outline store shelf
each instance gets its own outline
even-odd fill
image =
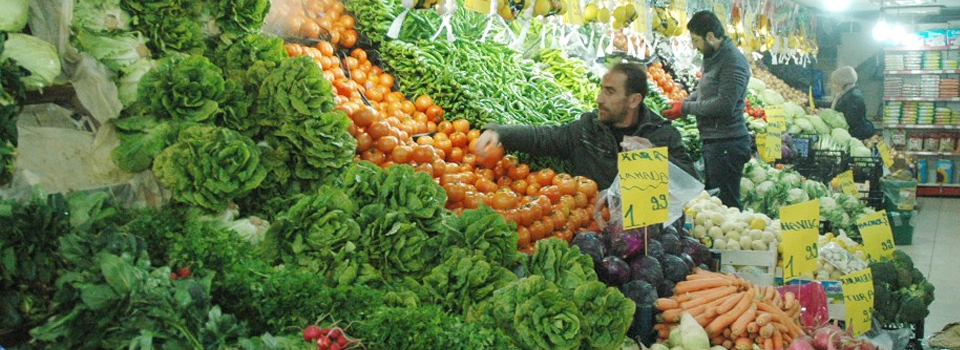
[[[910,155],[927,156],[960,156],[960,153],[952,152],[940,152],[920,151],[904,151],[903,153]]]
[[[884,128],[895,129],[916,129],[939,130],[960,130],[960,125],[944,125],[922,124],[884,124],[882,125]]]
[[[960,74],[960,70],[889,70],[884,72],[884,74],[893,75],[911,75],[934,74]]]
[[[960,197],[960,185],[954,184],[937,184],[918,184],[917,191],[917,196],[932,197]]]
[[[960,188],[960,184],[949,184],[929,183],[918,183],[918,187],[934,187],[955,188]]]
[[[940,98],[934,98],[912,97],[884,97],[885,102],[886,101],[914,102],[960,102],[960,97]]]
[[[886,47],[885,51],[895,52],[896,51],[942,51],[951,50],[956,49],[948,46],[947,46],[913,46],[909,47]]]

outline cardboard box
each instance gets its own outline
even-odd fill
[[[755,266],[763,272],[758,274],[738,273],[737,275],[754,284],[762,286],[773,286],[775,282],[775,277],[777,261],[777,248],[776,244],[772,244],[767,251],[739,250],[715,250],[713,251],[720,254],[720,265],[749,266]]]

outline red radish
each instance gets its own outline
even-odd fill
[[[189,267],[183,267],[178,270],[177,273],[180,277],[181,278],[186,278],[191,276],[191,273]]]
[[[332,343],[329,348],[329,350],[341,350],[341,346],[337,343]]]
[[[814,339],[812,345],[818,350],[838,350],[842,347],[841,340],[842,330],[832,325],[826,325],[816,330],[813,335]]]
[[[331,345],[331,343],[329,339],[325,337],[320,337],[317,341],[318,348],[323,350],[325,349],[329,349]]]
[[[322,333],[320,328],[315,325],[310,325],[304,329],[303,334],[303,339],[308,342],[316,340],[320,338]]]
[[[329,331],[329,336],[332,338],[339,338],[343,337],[343,333],[341,329],[339,328],[334,328]]]
[[[176,280],[180,277],[174,272],[171,272],[171,278],[172,280]]]
[[[815,350],[813,346],[810,342],[810,338],[806,336],[800,336],[792,342],[787,350]]]
[[[348,342],[346,338],[347,337],[339,337],[338,339],[337,337],[336,343],[342,348],[346,346]]]

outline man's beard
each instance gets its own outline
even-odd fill
[[[716,50],[711,44],[707,43],[705,43],[702,53],[703,57],[711,57],[716,51]]]

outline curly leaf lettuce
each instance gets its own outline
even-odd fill
[[[127,66],[121,69],[119,78],[117,82],[119,98],[121,102],[125,107],[129,107],[136,103],[138,99],[138,90],[141,79],[156,66],[157,61],[150,59],[142,59]]]
[[[131,29],[132,16],[121,8],[119,0],[76,0],[74,4],[72,22],[72,26],[78,29],[82,29],[96,33],[101,33],[115,31],[127,31]]]
[[[286,123],[297,122],[314,118],[322,113],[331,111],[334,106],[333,95],[330,82],[324,77],[320,68],[314,60],[307,56],[299,56],[285,59],[263,82],[260,88],[257,101],[259,112],[269,117],[262,120],[262,126],[276,128]]]
[[[175,200],[215,211],[222,211],[232,199],[242,196],[257,187],[266,176],[267,170],[260,160],[260,151],[252,140],[232,130],[209,126],[194,126],[182,131],[176,143],[162,151],[156,158],[153,165],[153,170],[161,184],[171,191]]]
[[[343,189],[345,193],[361,207],[374,203],[378,200],[380,191],[380,185],[384,182],[386,175],[383,169],[376,165],[368,161],[352,162],[344,168],[342,173],[335,183],[337,187]]]
[[[293,175],[299,179],[308,180],[320,180],[351,162],[356,148],[356,140],[347,131],[349,120],[346,115],[339,111],[322,113],[317,119],[309,119],[300,124],[290,123],[284,124],[271,138],[279,147],[289,148],[289,153],[292,157]]]
[[[146,74],[140,81],[138,92],[139,103],[146,107],[150,113],[178,121],[198,122],[208,122],[219,110],[219,103],[223,101],[225,82],[219,68],[214,65],[206,58],[202,56],[191,56],[175,55],[164,59],[157,68]]]
[[[373,265],[384,273],[384,277],[390,279],[406,276],[418,278],[426,274],[433,265],[439,253],[440,247],[439,242],[436,238],[432,237],[404,213],[382,204],[371,204],[361,209],[361,216],[377,218],[364,226],[360,245],[367,251]]]
[[[118,131],[117,135],[120,140],[120,145],[112,151],[112,159],[120,168],[132,172],[140,172],[151,168],[155,157],[167,147],[176,141],[177,133],[177,128],[167,122],[160,122],[154,117],[142,115],[116,119],[114,123]]]
[[[252,33],[245,36],[231,45],[221,45],[212,59],[222,68],[227,77],[243,76],[257,61],[268,61],[278,66],[287,55],[283,47],[283,41],[279,38],[268,36],[261,33]],[[258,81],[258,85],[262,80]]]
[[[548,280],[558,285],[561,289],[572,291],[582,284],[598,280],[596,273],[593,266],[593,262],[589,255],[582,254],[577,246],[570,247],[567,242],[557,238],[536,241],[536,253],[525,262],[526,271],[533,275],[541,275]]]
[[[315,268],[315,271],[325,271],[334,261],[333,256],[349,244],[354,244],[361,241],[361,228],[353,219],[357,209],[353,201],[338,189],[324,186],[312,195],[302,197],[285,212],[280,213],[268,232],[266,240],[271,249],[277,249],[272,253],[287,263]]]
[[[109,68],[115,71],[119,71],[144,59],[150,57],[150,52],[147,46],[147,40],[138,32],[130,32],[114,35],[100,35],[84,30],[79,30],[74,40],[77,47],[81,50],[90,54],[102,62]]]
[[[585,338],[591,349],[619,349],[623,341],[625,335],[633,320],[633,316],[636,310],[636,304],[631,300],[627,298],[616,288],[610,287],[600,281],[593,281],[579,286],[574,290],[573,299],[583,316],[585,321],[584,325],[586,334]]]
[[[459,219],[456,229],[450,230],[444,239],[444,246],[460,247],[480,252],[491,262],[503,267],[512,268],[518,260],[517,248],[518,235],[514,225],[506,220],[492,209],[486,206],[481,206],[480,208],[466,210]]]
[[[207,49],[204,39],[203,28],[195,21],[191,18],[177,15],[170,15],[162,17],[155,15],[148,15],[144,21],[151,24],[142,30],[149,38],[148,46],[155,55],[167,55],[177,53],[182,53],[194,55],[202,55]]]
[[[259,31],[266,15],[270,9],[270,1],[266,0],[223,0],[218,3],[216,15],[217,21],[222,28],[225,36],[229,39],[242,36],[247,33],[254,33]]]
[[[483,255],[474,254],[462,249],[456,248],[451,250],[449,257],[441,264],[433,269],[423,280],[423,300],[429,300],[444,307],[446,311],[457,314],[462,314],[474,304],[482,301],[492,296],[494,291],[518,279],[515,274],[504,268],[490,263]]]

